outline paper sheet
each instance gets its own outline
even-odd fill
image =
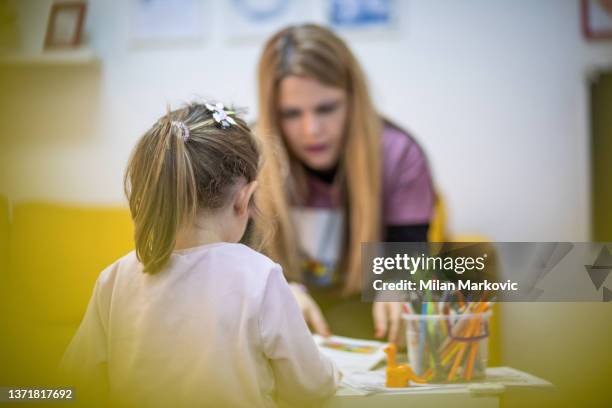
[[[325,337],[314,335],[315,341],[322,353],[332,359],[341,370],[346,373],[356,371],[366,371],[371,369],[386,358],[386,356],[383,350],[387,343],[336,336]]]

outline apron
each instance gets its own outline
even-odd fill
[[[340,209],[301,207],[294,207],[291,212],[298,237],[298,245],[302,256],[301,265],[305,284],[310,287],[319,288],[329,288],[339,283],[339,274],[337,268],[344,238],[344,212]]]
[[[338,267],[345,237],[345,219],[344,212],[340,209],[305,207],[294,207],[291,211],[292,220],[295,227],[302,259],[301,263],[304,282],[308,288],[311,295],[320,308],[326,319],[333,334],[344,336],[367,339],[373,339],[374,329],[372,319],[372,304],[361,301],[360,296],[342,297],[341,293],[342,283],[341,272]]]

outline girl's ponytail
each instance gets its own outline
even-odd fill
[[[177,231],[180,226],[190,222],[194,219],[198,206],[197,185],[190,157],[185,145],[187,141],[183,136],[183,131],[170,120],[170,115],[167,115],[140,140],[133,153],[125,175],[125,188],[135,226],[135,248],[137,257],[144,265],[144,272],[154,274],[165,266],[175,245]]]

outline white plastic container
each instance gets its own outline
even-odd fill
[[[469,381],[484,378],[488,359],[488,345],[490,310],[481,313],[445,314],[403,314],[406,325],[406,332],[408,363],[416,374],[430,382],[440,383]]]

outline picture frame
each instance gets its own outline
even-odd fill
[[[581,14],[582,30],[585,37],[589,40],[601,40],[612,39],[612,0],[581,0]]]
[[[45,40],[45,49],[64,48],[73,48],[79,46],[81,42],[82,33],[84,20],[87,6],[85,1],[71,1],[67,2],[54,3],[51,7]]]
[[[350,29],[388,28],[393,25],[393,16],[396,6],[395,1],[391,0],[379,0],[375,1],[369,0],[328,0],[328,22],[333,28]]]
[[[129,46],[134,49],[141,49],[167,47],[198,47],[208,38],[207,34],[210,30],[210,18],[208,10],[212,9],[211,2],[207,0],[129,0]]]
[[[313,13],[313,2],[289,0],[229,0],[224,3],[223,11],[225,20],[233,22],[225,26],[227,43],[239,44],[264,42],[270,36],[284,27],[298,24],[302,22],[315,20]]]

